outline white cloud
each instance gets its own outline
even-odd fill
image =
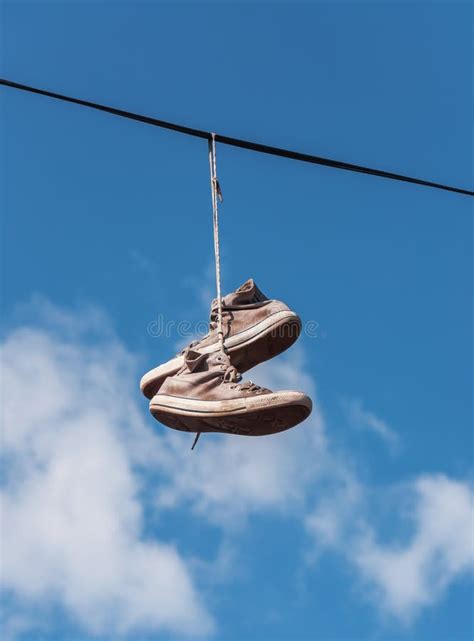
[[[353,560],[365,579],[375,588],[375,599],[381,600],[386,610],[404,622],[408,622],[417,614],[421,607],[432,604],[439,600],[448,586],[457,578],[474,568],[474,543],[473,538],[474,516],[474,493],[467,483],[450,479],[443,475],[426,475],[417,479],[408,490],[413,493],[415,502],[411,517],[414,525],[414,534],[408,543],[381,544],[375,540],[375,536],[371,529],[359,540],[353,554]]]
[[[134,470],[134,459],[147,450],[154,437],[142,422],[134,400],[135,383],[127,373],[134,371],[135,363],[117,341],[88,336],[87,342],[77,339],[81,329],[74,320],[58,310],[50,307],[49,320],[55,320],[55,330],[24,328],[11,332],[3,342],[3,463],[5,471],[1,495],[2,517],[2,587],[21,605],[61,603],[82,626],[94,633],[118,634],[136,631],[165,630],[183,634],[206,634],[212,630],[213,623],[197,592],[187,565],[174,546],[144,539],[142,507],[139,498],[140,478]]]
[[[350,470],[345,468],[343,460],[338,462],[334,459],[329,479],[326,479],[326,485],[311,512],[306,516],[305,523],[307,529],[314,539],[319,549],[344,547],[352,535],[351,531],[358,527],[358,512],[365,500],[366,489],[359,482]]]
[[[348,416],[350,423],[359,429],[363,429],[371,432],[378,436],[393,450],[398,449],[400,445],[399,436],[396,431],[391,428],[386,421],[377,416],[375,413],[365,408],[360,400],[356,399],[343,401],[343,406]]]
[[[318,502],[306,521],[306,527],[316,543],[318,552],[328,548],[341,555],[357,570],[363,585],[362,593],[369,596],[376,607],[404,624],[412,622],[422,608],[439,601],[450,584],[472,568],[474,563],[473,520],[474,493],[468,483],[451,479],[442,475],[423,475],[410,484],[406,484],[390,497],[389,491],[362,486],[355,477],[348,473],[345,482],[330,488],[326,497]],[[383,493],[394,503],[389,506],[397,519],[404,514],[406,504],[413,505],[407,520],[413,531],[410,541],[406,539],[380,542],[376,534],[377,512],[369,508],[369,494]],[[401,523],[407,525],[406,518]]]

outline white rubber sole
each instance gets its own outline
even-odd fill
[[[225,347],[230,354],[239,350],[245,349],[263,337],[277,331],[281,327],[288,324],[295,324],[300,328],[301,322],[297,314],[289,310],[282,310],[273,314],[252,327],[226,339],[225,342]],[[156,394],[166,377],[174,375],[184,364],[184,359],[183,355],[179,355],[174,358],[159,366],[147,372],[140,380],[140,388],[142,392],[146,397],[151,398]],[[198,350],[202,353],[209,354],[219,350],[219,345],[217,341]],[[282,351],[291,345],[299,334],[299,329],[293,340],[284,345]],[[246,371],[245,367],[242,371]]]
[[[156,419],[169,427],[183,431],[194,432],[222,432],[253,436],[268,435],[283,431],[295,426],[310,415],[312,408],[312,401],[305,393],[293,391],[280,391],[264,395],[217,401],[206,401],[173,396],[159,393],[150,401],[150,411]]]

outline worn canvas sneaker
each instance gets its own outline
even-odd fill
[[[268,299],[258,288],[251,278],[239,288],[223,298],[223,328],[226,352],[231,356],[233,364],[240,372],[244,372],[261,363],[279,354],[291,346],[299,336],[301,329],[301,322],[299,316],[280,301]],[[174,375],[184,364],[184,349],[180,354],[163,364],[147,372],[140,381],[140,388],[146,397],[151,398],[157,393],[166,377]],[[210,354],[220,350],[217,331],[217,299],[211,305],[210,326],[209,334],[189,346],[204,354]]]
[[[190,432],[220,432],[252,436],[258,436],[272,434],[286,430],[296,425],[308,417],[312,408],[312,401],[306,394],[296,391],[280,391],[276,392],[260,387],[249,381],[243,382],[240,374],[231,363],[229,357],[221,351],[205,353],[189,348],[183,356],[184,363],[180,370],[173,376],[166,378],[159,391],[150,401],[150,411],[155,418],[166,426],[179,430]]]

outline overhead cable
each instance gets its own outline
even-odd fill
[[[444,190],[465,195],[474,196],[474,191],[413,177],[319,156],[267,145],[260,143],[231,137],[216,133],[214,137],[215,142],[236,147],[247,149],[255,152],[268,154],[343,170],[361,173],[398,181]],[[178,132],[187,135],[205,139],[209,141],[213,141],[213,134],[207,131],[189,127],[105,105],[68,96],[4,79],[0,79],[0,85],[97,110],[120,117],[141,122],[150,125]]]

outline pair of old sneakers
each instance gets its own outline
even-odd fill
[[[191,432],[221,432],[245,435],[266,435],[282,431],[294,426],[309,416],[312,408],[311,400],[305,393],[294,391],[273,392],[248,381],[242,381],[241,373],[283,352],[295,342],[301,332],[301,322],[298,316],[280,301],[267,299],[251,278],[234,292],[225,296],[222,302],[222,321],[225,343],[225,353],[220,348],[217,330],[217,300],[212,302],[209,333],[200,340],[192,343],[174,358],[146,373],[139,382],[143,394],[150,399],[150,411],[157,420],[171,428]]]

